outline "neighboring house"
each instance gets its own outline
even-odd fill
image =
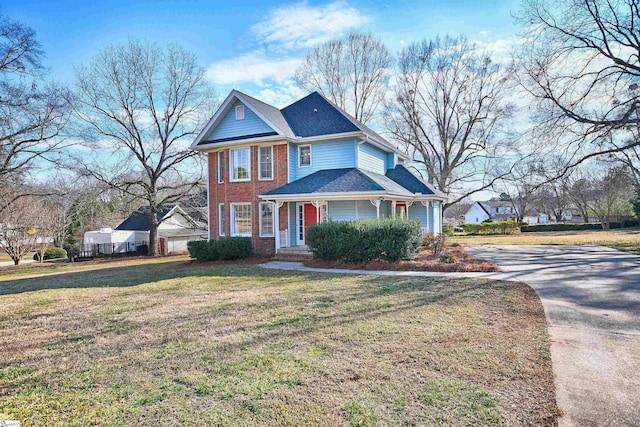
[[[495,221],[513,220],[517,217],[515,211],[510,201],[494,200],[478,202],[473,203],[464,215],[464,223],[478,224],[488,220]]]
[[[522,222],[529,225],[542,224],[549,224],[549,215],[545,213],[535,211],[528,212],[523,218]]]
[[[510,201],[506,200],[490,200],[488,201],[477,201],[473,203],[464,215],[465,223],[477,224],[488,220],[495,221],[516,220],[517,214],[515,209]],[[531,225],[536,224],[545,224],[549,222],[549,215],[544,213],[533,210],[528,210],[521,221]]]
[[[380,136],[316,92],[280,110],[234,89],[193,143],[191,148],[208,154],[209,230],[211,239],[229,236],[249,236],[257,253],[271,254],[285,247],[306,246],[306,231],[310,225],[317,222],[395,217],[406,217],[419,220],[425,231],[442,232],[441,204],[447,197],[411,173],[403,164],[408,161],[408,157]]]
[[[148,206],[143,206],[134,212],[113,230],[107,228],[96,231],[85,232],[83,243],[83,252],[95,248],[97,253],[121,253],[135,251],[138,247],[148,245],[150,225]],[[187,241],[207,239],[208,231],[205,225],[196,221],[178,205],[169,205],[156,215],[159,222],[158,231],[160,243],[160,253],[165,254],[187,251]]]

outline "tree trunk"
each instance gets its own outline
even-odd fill
[[[158,239],[158,222],[155,210],[150,208],[150,215],[151,215],[150,219],[149,240],[149,256],[159,256]]]
[[[15,266],[19,265],[20,259],[19,257],[12,257],[12,259],[14,263]]]

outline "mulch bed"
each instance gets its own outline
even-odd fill
[[[364,262],[326,261],[315,259],[304,261],[304,264],[309,267],[320,268],[332,268],[351,269],[374,270],[417,271],[450,272],[495,272],[500,271],[499,267],[493,262],[473,257],[466,252],[462,246],[457,247],[450,247],[444,252],[454,255],[457,260],[455,263],[445,263],[441,261],[439,256],[434,256],[430,251],[424,250],[419,253],[413,260],[403,260],[395,262],[384,261],[380,260]]]

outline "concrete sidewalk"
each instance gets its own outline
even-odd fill
[[[0,267],[14,266],[14,262],[12,261],[2,261],[4,262],[0,262]],[[31,263],[35,262],[34,261],[33,259],[24,259],[20,261],[20,265]]]

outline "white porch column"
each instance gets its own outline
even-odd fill
[[[323,201],[313,201],[312,204],[315,207],[316,211],[316,222],[320,224],[321,220],[320,208],[327,202]]]
[[[430,204],[432,202],[428,201],[421,201],[421,204],[426,207],[426,221],[425,226],[426,224],[426,232],[429,232],[429,222]]]
[[[275,252],[277,253],[281,246],[281,242],[279,224],[279,209],[283,206],[284,202],[277,201],[273,203],[274,205],[274,226],[275,248]]]
[[[372,199],[374,200],[370,200],[370,203],[376,207],[376,218],[379,219],[380,219],[380,209],[381,199]]]
[[[391,208],[392,210],[392,218],[395,219],[396,219],[396,200],[392,200],[392,204]]]

